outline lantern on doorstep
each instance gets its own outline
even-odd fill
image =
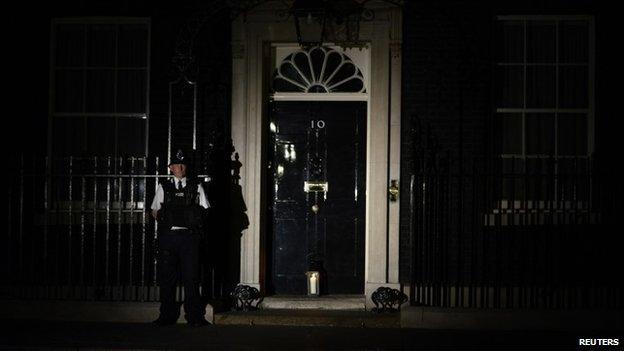
[[[321,295],[324,288],[326,273],[324,269],[322,260],[318,258],[316,251],[310,255],[311,257],[309,262],[308,271],[306,272],[307,284],[307,288],[308,296],[317,296]]]
[[[321,276],[319,271],[308,271],[307,273],[306,271],[307,281],[307,288],[308,296],[319,296],[320,292],[320,278]]]

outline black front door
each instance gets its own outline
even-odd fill
[[[269,245],[270,249],[268,263],[270,280],[266,286],[275,294],[303,294],[307,292],[306,273],[313,262],[322,266],[321,292],[332,294],[362,294],[364,286],[364,240],[366,140],[366,102],[306,102],[274,102],[271,106],[270,146],[268,154],[269,176]]]

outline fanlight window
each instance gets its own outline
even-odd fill
[[[331,93],[339,92],[358,93],[366,93],[364,79],[360,70],[348,56],[336,50],[326,47],[315,47],[308,50],[299,50],[287,56],[280,64],[273,75],[273,92]]]

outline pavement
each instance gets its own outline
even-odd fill
[[[144,323],[74,322],[2,319],[0,323],[0,350],[7,350],[480,350],[598,350],[579,346],[578,338],[610,338],[619,337],[622,345],[622,335],[606,331],[582,333],[576,332],[546,331],[437,330],[396,328],[312,327],[250,325],[212,325],[195,329],[184,324],[163,327],[158,327]],[[598,348],[607,351],[624,350],[622,346],[616,347]]]

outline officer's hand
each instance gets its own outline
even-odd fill
[[[158,220],[159,218],[159,211],[157,210],[152,210],[152,215],[155,220]]]

